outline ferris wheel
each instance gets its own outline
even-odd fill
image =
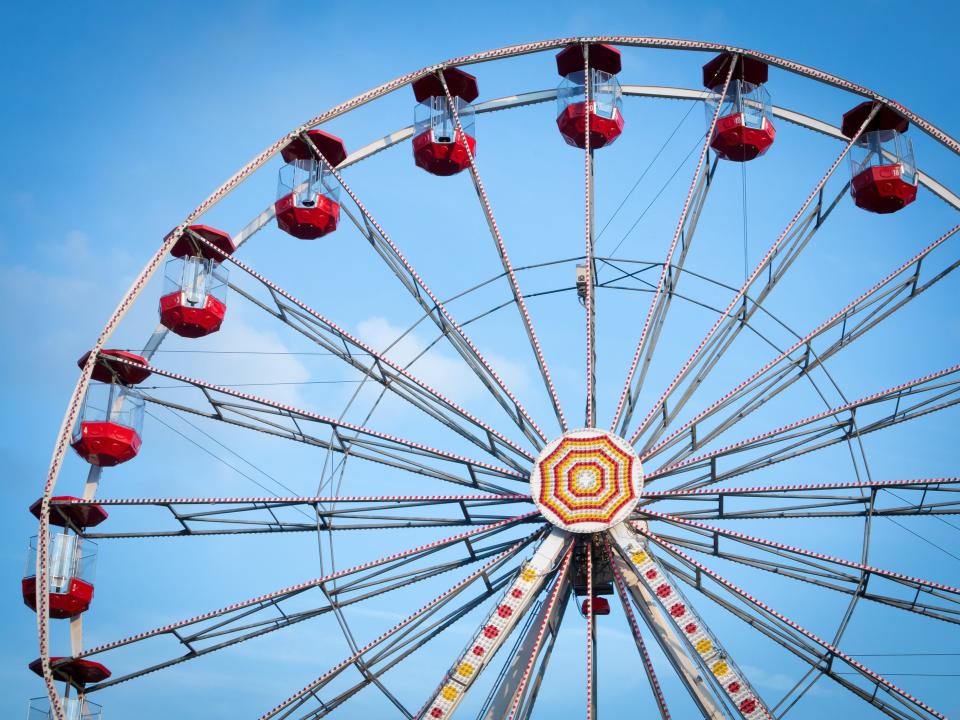
[[[644,688],[655,717],[780,718],[827,683],[862,704],[863,717],[944,718],[945,714],[844,650],[844,637],[864,605],[919,618],[949,636],[960,622],[960,587],[887,568],[869,557],[874,519],[921,517],[932,523],[959,512],[960,479],[935,466],[925,476],[901,479],[869,464],[864,439],[911,422],[938,423],[960,399],[960,365],[938,366],[862,395],[847,396],[828,372],[828,362],[887,329],[904,309],[923,302],[960,264],[951,245],[958,223],[898,249],[903,256],[836,308],[796,329],[764,304],[776,293],[793,293],[787,307],[816,305],[791,282],[789,271],[844,203],[873,222],[906,217],[927,200],[960,210],[960,198],[919,167],[909,138],[921,133],[952,159],[960,143],[900,104],[851,82],[775,56],[713,43],[636,37],[554,39],[469,55],[401,76],[311,119],[253,158],[170,233],[133,283],[88,353],[61,427],[42,497],[30,508],[39,521],[22,587],[24,602],[37,613],[40,656],[29,668],[44,678],[48,696],[30,701],[30,719],[99,720],[112,692],[313,622],[328,619],[344,653],[317,652],[308,682],[252,714],[261,719],[349,716],[354,699],[374,692],[388,715],[411,718],[533,718],[556,663],[549,662],[574,622],[582,635],[582,703],[564,716],[595,718],[603,701],[601,623],[622,618],[638,692]],[[288,535],[316,536],[323,574],[184,616],[171,598],[170,621],[130,628],[130,634],[90,645],[104,591],[94,594],[97,551],[135,537],[155,543],[204,543],[210,537],[247,542]],[[694,132],[693,175],[679,196],[663,258],[642,260],[599,254],[595,162],[636,132],[630,106],[653,98],[706,107],[706,124]],[[275,459],[292,443],[317,456],[318,493],[245,496],[125,497],[107,479],[149,446],[153,411],[168,411],[211,440],[210,428],[227,427],[234,437],[268,438]],[[486,138],[479,121],[492,113],[556,103],[555,122],[543,127],[565,158],[583,168],[582,229],[550,243],[549,257],[519,265],[482,172]],[[723,167],[775,162],[785,128],[832,143],[832,157],[736,287],[691,268]],[[437,188],[475,191],[487,252],[498,274],[448,294],[417,266],[352,176],[401,147],[413,147],[409,168]],[[342,408],[310,409],[205,377],[202,363],[189,372],[164,366],[162,345],[178,339],[201,346],[230,325],[233,304],[247,305],[348,371],[359,387]],[[384,347],[335,319],[350,297],[315,308],[245,262],[243,253],[263,230],[317,250],[348,235],[394,282],[376,290],[418,313],[396,341]],[[681,51],[704,62],[691,87],[628,84],[627,50]],[[483,72],[516,59],[541,63],[561,78],[558,87],[480,100]],[[768,89],[787,76],[828,87],[848,98],[845,114],[820,119],[773,103]],[[350,128],[351,117],[405,92],[415,120],[349,149],[329,126]],[[277,197],[252,208],[239,232],[213,227],[212,210],[242,184],[267,172],[279,174]],[[756,534],[756,526],[816,527],[823,521],[856,524],[862,540],[826,553]],[[768,576],[836,602],[828,635],[766,597]],[[750,482],[747,473],[771,472],[840,448],[850,465],[806,482]],[[632,313],[614,336],[626,365],[609,394],[599,329],[607,296]],[[441,348],[484,394],[475,411],[443,389],[444,373],[421,374],[425,357]],[[740,652],[745,642],[762,643],[796,670],[782,693],[763,687]],[[159,324],[137,351],[111,348],[111,336],[135,303],[159,304]],[[655,370],[672,325],[689,307],[710,319],[695,341],[671,354],[668,370]],[[558,377],[546,334],[577,348],[584,372],[575,380]],[[499,333],[532,367],[533,385],[519,391],[495,341]],[[397,342],[428,327],[436,336],[414,354],[396,354]],[[360,612],[379,601],[397,612],[384,628]],[[536,306],[546,296],[567,302],[563,322]],[[61,471],[68,456],[89,466],[85,482]],[[775,425],[753,421],[782,398]],[[166,288],[156,295],[149,281],[164,266]],[[429,262],[435,268],[465,262],[448,253]],[[717,373],[737,377],[710,397]],[[574,388],[578,405],[561,402],[564,383]],[[775,324],[788,342],[768,338],[764,323]],[[501,328],[516,323],[521,343]],[[378,472],[401,481],[377,484]],[[404,491],[365,493],[368,486]],[[422,427],[434,441],[415,439]]]

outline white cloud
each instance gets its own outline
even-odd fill
[[[191,361],[192,367],[188,374],[221,385],[268,383],[303,383],[311,380],[311,372],[296,356],[288,354],[291,350],[274,331],[265,328],[270,320],[263,314],[264,323],[257,322],[256,310],[238,296],[228,296],[228,310],[221,330],[205,338],[203,349],[214,352],[223,351],[250,350],[259,353],[242,355],[224,354],[204,355],[202,368],[198,368],[194,357]],[[307,403],[300,386],[293,384],[279,384],[236,388],[241,391],[263,396],[275,401],[307,409]]]
[[[412,375],[458,402],[473,398],[485,391],[473,371],[458,357],[453,357],[439,350],[437,345],[416,361],[408,370]],[[401,366],[405,366],[420,355],[428,345],[416,332],[401,337],[404,330],[382,317],[374,316],[361,322],[358,327],[358,334],[362,340]],[[527,373],[523,366],[499,354],[484,354],[488,362],[496,371],[507,386],[517,394],[527,386]]]

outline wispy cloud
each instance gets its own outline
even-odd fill
[[[358,333],[363,340],[376,349],[382,351],[392,360],[403,366],[418,358],[409,370],[414,376],[460,402],[473,398],[483,392],[483,388],[473,371],[459,358],[448,355],[438,345],[419,358],[428,345],[424,338],[415,332],[403,336],[404,330],[382,317],[374,316],[361,322],[358,327]],[[510,388],[517,392],[523,391],[527,385],[527,372],[523,366],[499,354],[489,353],[484,356]]]

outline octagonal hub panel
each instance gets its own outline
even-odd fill
[[[530,479],[532,499],[546,519],[557,527],[576,533],[592,533],[607,529],[625,520],[631,513],[640,497],[643,483],[643,473],[638,454],[627,441],[607,431],[598,429],[578,429],[566,433],[548,444],[537,458]]]

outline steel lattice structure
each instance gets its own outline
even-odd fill
[[[82,697],[324,615],[335,615],[352,653],[260,715],[260,719],[325,717],[369,685],[377,688],[403,717],[450,718],[500,650],[506,658],[480,713],[486,719],[530,717],[569,603],[586,596],[585,716],[597,718],[596,622],[602,594],[620,600],[660,717],[670,718],[669,703],[646,645],[651,636],[705,718],[778,718],[823,676],[886,715],[904,720],[945,716],[841,650],[838,643],[858,601],[865,600],[952,626],[960,623],[960,588],[873,566],[865,558],[840,558],[713,524],[738,519],[862,518],[868,546],[871,518],[957,515],[960,478],[864,479],[756,486],[738,476],[839,444],[863,454],[862,437],[960,403],[960,365],[949,366],[869,394],[789,419],[778,427],[744,437],[738,424],[798,382],[824,397],[812,372],[951,274],[960,262],[934,252],[948,246],[960,225],[946,229],[812,329],[794,333],[763,305],[850,189],[836,172],[879,113],[892,110],[956,155],[960,143],[898,103],[840,78],[775,56],[713,43],[618,36],[556,39],[459,57],[397,78],[323,113],[286,134],[242,168],[171,232],[129,289],[93,346],[63,420],[40,505],[35,597],[42,671],[55,720],[67,718],[56,682],[70,661],[107,659],[110,652],[162,637],[173,641],[165,658],[80,687]],[[592,76],[591,50],[601,45],[728,54],[732,59],[716,79],[720,98],[738,81],[738,63],[757,61],[864,98],[873,104],[853,136],[828,123],[786,108],[771,107],[772,117],[838,140],[838,152],[740,287],[725,286],[685,267],[720,161],[710,147],[722,110],[716,102],[664,259],[649,262],[596,254],[594,113],[583,113],[584,242],[581,256],[536,265],[585,264],[583,284],[525,294],[520,280],[535,267],[514,265],[475,155],[449,71],[523,55],[573,48],[582,54],[583,78]],[[182,240],[231,267],[244,281],[229,283],[232,294],[316,346],[373,385],[471,448],[469,456],[161,367],[154,358],[169,330],[160,325],[144,345],[144,364],[112,356],[112,370],[141,369],[190,391],[176,400],[146,388],[139,391],[148,406],[313,447],[324,456],[327,477],[342,476],[349,458],[457,486],[454,494],[343,495],[336,491],[312,496],[97,498],[101,467],[92,466],[82,498],[57,498],[54,490],[90,380],[111,335],[172,249]],[[313,532],[332,541],[344,531],[413,528],[436,531],[439,539],[94,647],[85,647],[80,613],[70,619],[72,657],[50,660],[49,613],[50,518],[87,540]],[[503,411],[496,418],[481,418],[418,376],[416,361],[400,363],[212,242],[195,228],[206,212],[291,143],[300,142],[347,199],[339,210],[420,308],[419,324],[436,326],[435,345],[450,349]],[[444,300],[428,284],[350,183],[345,170],[415,136],[406,126],[332,163],[308,132],[425,78],[439,86],[502,274]],[[564,408],[528,306],[537,295],[577,291],[585,307],[583,414]],[[613,291],[639,291],[649,296],[613,417],[597,418],[597,296]],[[714,557],[846,596],[849,607],[834,638],[822,638],[713,569]],[[721,607],[811,669],[777,706],[760,692],[699,609],[704,602]],[[549,405],[551,417],[535,418],[467,331],[474,322],[516,308]],[[704,307],[716,320],[650,407],[642,407],[641,391],[674,301]],[[383,676],[473,611],[482,615],[462,651],[421,688],[422,705],[407,707]],[[458,575],[440,594],[364,645],[354,640],[343,609],[447,573]],[[695,406],[694,395],[741,334],[754,336],[771,352],[726,393]],[[168,523],[122,531],[86,528],[74,519],[92,507],[149,510]],[[453,302],[500,279],[510,297],[479,316],[456,318]],[[559,91],[543,90],[476,103],[477,115],[555,101]],[[623,95],[703,102],[703,90],[625,84]],[[717,307],[679,289],[680,276],[712,284],[729,300]],[[238,249],[277,218],[272,204],[233,237]],[[918,185],[958,210],[960,197],[919,170]],[[754,320],[771,317],[795,338],[786,348],[764,335]],[[353,667],[363,680],[344,689],[334,683]],[[877,505],[881,492],[896,493],[896,506]],[[594,102],[592,81],[584,84],[586,108]]]

